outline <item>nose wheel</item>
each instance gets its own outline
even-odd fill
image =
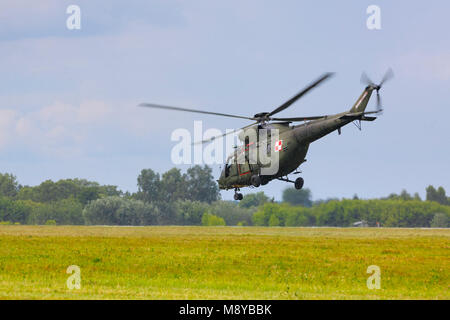
[[[235,189],[234,200],[239,201],[243,199],[243,197],[242,193],[237,192],[241,190],[238,188]]]

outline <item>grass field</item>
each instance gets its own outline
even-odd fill
[[[0,299],[7,299],[449,299],[450,250],[450,230],[446,229],[298,228],[214,227],[90,227],[58,226],[0,226]],[[69,290],[65,284],[69,275],[65,271],[70,264],[81,267],[81,289]],[[381,270],[381,289],[368,290],[366,283],[369,276],[366,272],[368,265],[378,265]]]

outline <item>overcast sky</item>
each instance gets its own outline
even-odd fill
[[[193,120],[203,120],[204,128],[228,129],[248,125],[246,120],[222,118],[138,108],[140,102],[151,102],[252,116],[259,111],[271,111],[325,71],[335,71],[336,75],[279,116],[303,116],[337,113],[349,109],[364,88],[359,79],[364,70],[375,82],[379,81],[388,67],[393,67],[396,77],[381,90],[385,112],[376,122],[364,123],[361,133],[352,123],[343,128],[341,137],[334,133],[311,145],[302,169],[306,187],[311,189],[314,199],[333,197],[351,197],[356,193],[363,198],[379,197],[406,189],[423,197],[426,185],[444,186],[450,192],[450,129],[450,52],[449,1],[298,1],[172,1],[168,0],[132,1],[11,1],[0,1],[0,172],[12,172],[23,185],[35,185],[47,179],[82,178],[119,186],[122,190],[137,191],[136,178],[142,168],[150,168],[162,172],[171,168],[172,130],[179,128],[193,129]],[[81,10],[81,30],[70,30],[66,28],[67,6],[77,4]],[[366,8],[373,3],[381,8],[381,30],[368,30]],[[258,189],[279,200],[286,183],[276,181]],[[233,191],[223,191],[222,198],[231,200]],[[217,178],[221,168],[216,164],[214,174]],[[369,104],[369,110],[375,107],[374,97]]]

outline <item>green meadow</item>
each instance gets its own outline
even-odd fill
[[[0,299],[7,299],[450,299],[450,229],[443,229],[344,228],[236,227],[114,227],[92,226],[33,226],[12,225],[0,227]],[[81,289],[69,289],[66,284],[69,275],[66,271],[70,265],[80,266]],[[371,264],[380,267],[380,289],[367,289],[367,269]]]

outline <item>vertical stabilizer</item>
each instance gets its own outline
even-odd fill
[[[372,93],[374,89],[372,86],[367,86],[363,92],[352,107],[349,112],[351,113],[364,112],[370,99]]]

